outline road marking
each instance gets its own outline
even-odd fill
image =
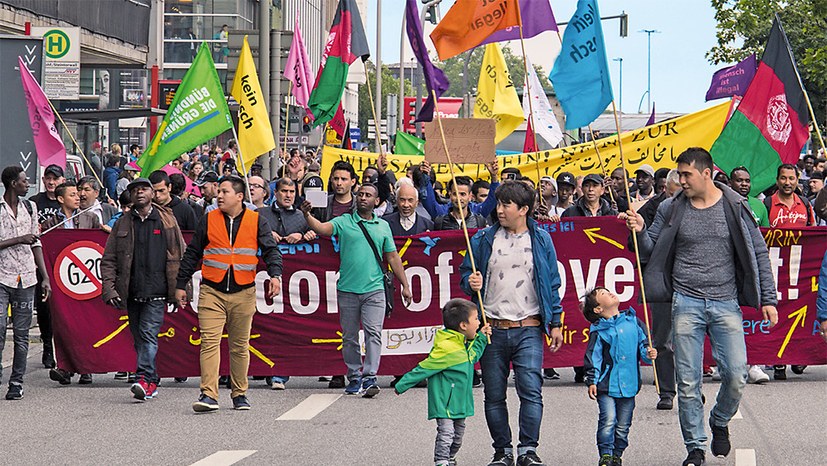
[[[756,466],[756,457],[754,449],[736,449],[735,454],[735,466]]]
[[[735,420],[736,419],[743,419],[743,417],[740,411],[740,409],[738,409],[731,419]]]
[[[343,395],[339,394],[314,394],[309,396],[296,406],[278,418],[277,421],[296,420],[310,420],[339,399]]]
[[[219,451],[190,465],[193,466],[229,466],[255,453],[257,450],[236,450],[234,451],[228,450]]]

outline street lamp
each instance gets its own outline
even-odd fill
[[[660,33],[662,32],[654,29],[644,29],[637,32],[646,33],[647,35],[647,47],[648,51],[647,56],[647,90],[645,94],[647,97],[647,113],[651,112],[651,35],[654,33]],[[640,104],[638,110],[640,110]]]

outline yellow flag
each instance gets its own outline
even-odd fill
[[[485,53],[482,64],[478,86],[478,93],[474,110],[474,118],[492,118],[496,120],[496,130],[495,143],[499,143],[517,128],[525,120],[521,104],[511,78],[503,55],[499,47],[495,42],[486,45]]]
[[[238,117],[238,144],[245,168],[249,170],[252,164],[258,156],[271,150],[276,147],[272,129],[252,55],[246,35],[244,41],[234,79],[231,94],[239,104]]]

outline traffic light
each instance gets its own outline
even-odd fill
[[[280,128],[284,128],[284,134],[287,134],[289,132],[288,119],[288,104],[282,104],[280,108]]]
[[[310,127],[311,120],[309,116],[308,115],[304,115],[302,121],[302,125],[303,123],[302,129],[304,133],[309,133],[311,130],[311,125]]]
[[[437,15],[438,15],[436,6],[432,6],[427,9],[427,10],[425,14],[425,20],[435,25],[438,23],[438,19]]]
[[[619,30],[620,37],[627,37],[628,35],[628,15],[627,15],[624,10],[620,16],[620,32]]]

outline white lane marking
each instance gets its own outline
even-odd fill
[[[756,466],[756,455],[754,449],[736,449],[735,454],[735,466]]]
[[[256,450],[223,450],[215,453],[192,464],[191,466],[228,466],[234,464],[243,459],[254,454]]]
[[[297,420],[310,420],[338,400],[343,394],[314,394],[309,396],[296,406],[279,417],[276,421]]]
[[[733,420],[738,419],[743,419],[743,417],[741,413],[740,409],[738,409],[735,414],[734,414],[732,418]]]

